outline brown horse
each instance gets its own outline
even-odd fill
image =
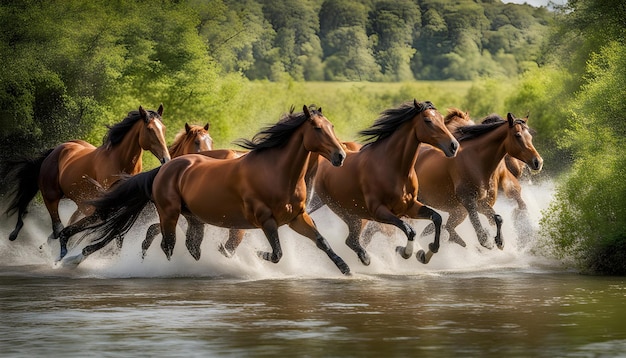
[[[443,117],[430,102],[414,102],[403,103],[400,107],[384,111],[371,127],[360,132],[370,142],[357,151],[348,151],[344,165],[340,168],[332,168],[320,161],[315,180],[315,194],[321,201],[311,205],[310,212],[325,204],[348,225],[349,233],[345,243],[356,253],[363,264],[369,265],[370,259],[368,254],[358,241],[365,220],[372,220],[396,226],[404,232],[408,240],[406,247],[400,247],[396,250],[405,258],[412,256],[415,233],[412,227],[399,218],[406,215],[411,218],[432,220],[438,229],[434,242],[430,244],[428,255],[420,248],[416,254],[419,261],[426,264],[439,247],[439,231],[441,224],[441,216],[417,200],[418,184],[414,169],[418,147],[421,142],[429,143],[441,149],[446,156],[454,157],[458,148],[458,143],[444,125]]]
[[[219,160],[202,155],[193,154],[181,156],[154,170],[131,177],[92,203],[96,206],[96,213],[102,220],[86,229],[96,235],[92,244],[84,248],[80,254],[73,258],[68,258],[69,262],[79,262],[117,237],[125,234],[136,220],[143,207],[151,200],[155,203],[159,215],[163,237],[161,246],[167,258],[171,258],[176,240],[176,225],[180,214],[194,216],[203,222],[216,226],[240,229],[262,228],[269,242],[273,252],[258,252],[260,258],[277,263],[282,256],[277,227],[287,224],[295,231],[313,240],[329,257],[344,274],[349,274],[349,268],[341,258],[335,254],[326,240],[320,234],[305,210],[306,190],[304,176],[311,152],[319,153],[336,166],[342,166],[346,153],[335,135],[332,124],[323,116],[322,111],[304,106],[301,113],[287,115],[275,125],[260,132],[251,140],[244,140],[239,143],[251,152],[236,159]]]
[[[438,151],[432,148],[425,147],[420,150],[419,159],[415,164],[415,169],[420,181],[419,200],[436,209],[444,210],[450,214],[446,228],[450,235],[450,240],[465,247],[465,243],[454,230],[469,214],[470,220],[476,232],[481,245],[488,248],[493,247],[488,240],[488,234],[480,222],[478,214],[483,214],[488,218],[491,225],[496,225],[495,243],[500,249],[504,248],[501,233],[502,218],[492,210],[496,197],[497,187],[493,178],[506,153],[522,161],[533,170],[541,170],[543,160],[532,144],[532,138],[527,123],[527,118],[519,119],[509,113],[506,120],[499,117],[488,118],[480,124],[459,127],[461,147],[455,159],[447,159]]]
[[[169,147],[168,149],[171,159],[185,154],[196,153],[204,151],[209,151],[213,149],[213,140],[208,132],[209,128],[208,122],[205,126],[193,125],[185,124],[184,130],[182,130],[175,136],[174,141]]]
[[[525,171],[527,167],[526,163],[511,156],[507,153],[497,167],[490,183],[490,192],[489,197],[493,196],[493,200],[495,201],[499,190],[503,190],[504,195],[518,203],[518,211],[523,211],[528,209],[521,195],[521,187],[519,179]],[[444,120],[447,127],[458,140],[462,134],[459,130],[461,127],[475,124],[468,112],[464,112],[457,108],[449,108]],[[495,116],[488,116],[481,122],[483,123],[499,118]]]
[[[171,159],[186,154],[195,153],[212,150],[213,140],[208,132],[209,124],[202,126],[185,124],[184,128],[175,137],[173,142],[168,149]],[[95,216],[88,216],[77,222],[73,225],[65,228],[60,232],[59,237],[61,256],[65,256],[67,252],[67,245],[69,238],[79,231],[79,228],[87,226],[94,223]],[[107,189],[100,187],[99,183],[91,178],[87,178],[93,182],[96,187],[97,185],[102,193]],[[121,248],[123,243],[122,239],[118,237],[118,247]],[[158,228],[159,223],[152,225]]]
[[[41,191],[43,199],[52,221],[52,233],[48,239],[57,239],[63,227],[59,214],[59,203],[62,198],[69,198],[77,204],[77,209],[70,218],[69,223],[75,222],[81,215],[90,215],[94,210],[89,204],[89,200],[95,198],[103,188],[107,189],[124,174],[132,175],[142,171],[142,150],[148,150],[163,163],[171,160],[165,141],[165,126],[162,121],[163,105],[157,111],[145,110],[140,105],[139,110],[131,111],[124,120],[110,127],[100,147],[96,147],[82,140],[69,141],[47,151],[36,159],[11,162],[7,180],[12,189],[13,198],[5,213],[10,214],[17,212],[18,217],[15,229],[9,236],[9,240],[15,240],[23,225],[23,220],[27,207],[38,191]]]

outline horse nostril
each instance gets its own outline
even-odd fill
[[[458,149],[459,145],[459,144],[456,140],[451,143],[451,149],[454,154]]]

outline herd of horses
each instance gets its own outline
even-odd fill
[[[159,220],[148,228],[141,250],[144,257],[154,238],[161,234],[161,248],[170,261],[176,241],[176,228],[181,214],[188,223],[185,243],[189,252],[196,260],[200,259],[205,224],[229,228],[228,239],[217,248],[224,256],[231,257],[243,239],[245,230],[261,228],[271,246],[271,252],[258,251],[259,258],[277,263],[283,256],[277,228],[285,224],[298,233],[312,240],[333,262],[343,274],[350,274],[350,267],[334,252],[309,215],[326,204],[349,228],[345,242],[365,266],[371,263],[366,247],[375,232],[397,227],[406,235],[407,244],[395,249],[406,260],[416,251],[417,260],[426,265],[439,249],[442,228],[448,231],[450,242],[466,245],[455,229],[468,215],[481,245],[491,249],[493,244],[479,217],[482,213],[496,229],[494,244],[502,250],[504,243],[501,232],[502,218],[493,209],[499,190],[518,201],[519,209],[525,210],[518,179],[526,167],[535,172],[541,170],[543,161],[533,145],[527,118],[517,118],[509,112],[506,119],[493,114],[477,124],[465,112],[452,108],[444,118],[431,102],[413,100],[382,112],[370,127],[359,132],[363,143],[339,141],[332,125],[319,108],[304,105],[300,113],[293,108],[274,125],[264,128],[249,140],[241,139],[236,142],[244,150],[214,149],[208,126],[186,125],[169,148],[166,144],[162,104],[157,111],[138,109],[110,128],[100,148],[80,140],[66,142],[33,158],[21,158],[7,162],[3,173],[10,189],[11,200],[6,211],[8,215],[17,214],[17,224],[8,239],[15,240],[23,226],[23,218],[30,203],[39,191],[52,221],[52,232],[47,241],[59,240],[61,261],[75,265],[115,240],[120,248],[124,238],[149,202],[155,205]],[[434,232],[434,239],[424,251],[415,239],[416,233],[407,218],[432,220],[422,235]],[[78,205],[66,228],[59,218],[59,201],[67,197]],[[69,239],[80,232],[90,240],[77,256],[66,257]],[[142,173],[142,151],[149,151],[161,162],[161,166]],[[446,225],[437,210],[450,213]]]

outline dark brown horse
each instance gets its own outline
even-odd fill
[[[405,258],[412,256],[415,233],[412,227],[399,218],[405,216],[417,219],[430,219],[435,223],[437,230],[435,241],[429,245],[429,253],[418,248],[417,259],[426,264],[439,247],[439,231],[441,224],[441,216],[417,200],[418,183],[414,168],[418,147],[421,142],[429,143],[442,150],[445,155],[453,158],[458,148],[458,143],[445,126],[442,116],[430,102],[419,102],[415,101],[403,103],[400,107],[384,111],[371,128],[359,132],[370,142],[357,151],[348,151],[344,165],[340,168],[333,168],[320,161],[315,180],[315,193],[321,201],[311,205],[310,212],[324,203],[348,225],[349,233],[345,243],[356,253],[363,264],[369,265],[370,259],[368,254],[358,241],[365,220],[372,220],[396,226],[407,236],[408,241],[406,247],[400,247],[396,250]]]
[[[526,119],[518,119],[509,113],[506,120],[499,117],[486,119],[482,124],[459,127],[461,147],[455,159],[447,159],[438,151],[433,148],[424,147],[420,150],[419,159],[415,164],[415,169],[420,180],[419,199],[427,205],[450,213],[446,228],[450,235],[450,240],[465,247],[465,243],[454,230],[469,214],[470,220],[476,232],[481,245],[488,248],[493,247],[488,238],[488,234],[480,222],[478,214],[483,214],[488,218],[491,225],[496,225],[495,243],[500,249],[504,248],[501,233],[502,218],[492,210],[496,197],[497,187],[493,178],[506,153],[507,154],[522,161],[533,170],[541,170],[543,160],[532,144],[532,136],[529,131]]]
[[[282,256],[277,227],[287,224],[295,231],[313,240],[329,257],[344,274],[349,274],[349,268],[317,230],[312,220],[305,211],[306,187],[304,179],[306,168],[311,152],[319,153],[336,166],[342,166],[346,153],[335,135],[332,124],[323,116],[321,111],[304,106],[301,113],[287,115],[275,125],[260,132],[251,140],[243,140],[240,144],[251,152],[236,159],[219,160],[202,155],[193,154],[181,156],[154,170],[131,177],[92,203],[96,206],[95,215],[104,220],[86,229],[96,235],[92,244],[84,248],[80,254],[68,261],[79,262],[117,237],[125,234],[136,220],[143,207],[151,200],[155,203],[159,215],[163,237],[161,246],[167,258],[171,258],[176,240],[176,225],[180,214],[194,216],[203,222],[216,226],[240,229],[262,228],[272,248],[272,252],[258,252],[260,258],[277,263]]]
[[[165,126],[162,121],[163,105],[157,111],[145,110],[140,105],[139,110],[129,112],[125,119],[110,127],[101,147],[96,147],[82,140],[69,141],[47,151],[37,159],[15,161],[10,163],[7,181],[12,188],[13,198],[7,210],[7,214],[18,213],[16,228],[9,236],[9,240],[15,240],[23,225],[23,217],[31,200],[40,191],[52,221],[52,233],[48,239],[57,239],[63,227],[59,214],[59,203],[62,198],[69,198],[77,204],[77,209],[68,222],[73,223],[82,215],[90,215],[94,209],[89,205],[89,201],[97,196],[103,189],[107,189],[124,174],[134,175],[142,171],[142,150],[150,151],[163,163],[170,160],[165,139]]]

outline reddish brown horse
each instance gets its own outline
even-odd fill
[[[185,124],[184,129],[179,132],[175,137],[173,142],[168,149],[171,159],[185,154],[196,153],[203,151],[212,151],[213,141],[208,131],[209,127],[208,123],[203,126]],[[80,228],[93,224],[95,216],[87,216],[79,221],[74,225],[63,229],[59,235],[60,248],[61,256],[65,256],[67,252],[67,245],[69,238],[75,234]],[[89,178],[103,193],[107,188],[102,188],[97,181]],[[121,248],[123,241],[118,237],[118,247]],[[153,224],[158,228],[160,224]]]
[[[450,240],[465,247],[465,243],[454,229],[469,215],[481,245],[488,248],[493,247],[488,238],[488,234],[480,222],[478,214],[483,214],[488,218],[491,225],[496,225],[495,243],[500,249],[504,248],[501,233],[502,217],[494,212],[493,207],[496,197],[497,187],[493,179],[497,169],[506,154],[522,161],[533,170],[541,170],[543,160],[532,144],[532,136],[529,131],[526,119],[518,119],[509,113],[506,120],[499,117],[488,118],[480,124],[459,127],[461,147],[456,157],[452,160],[446,158],[438,151],[432,148],[425,147],[420,150],[419,159],[414,166],[420,181],[419,199],[425,204],[450,213],[446,228],[450,235]]]
[[[9,240],[15,240],[23,225],[23,220],[27,207],[38,191],[41,191],[44,202],[51,218],[53,232],[48,239],[57,239],[63,227],[59,214],[59,203],[62,198],[69,198],[77,204],[77,209],[70,219],[70,223],[76,221],[80,215],[90,215],[93,209],[88,201],[96,197],[103,188],[107,189],[124,174],[136,174],[142,170],[142,150],[148,150],[164,163],[170,160],[165,140],[165,126],[162,121],[163,105],[157,111],[145,110],[140,105],[139,110],[129,112],[125,119],[110,127],[101,147],[96,147],[82,140],[76,140],[64,143],[46,152],[36,159],[11,162],[7,181],[12,187],[13,198],[6,212],[10,214],[17,212],[18,218],[15,229],[9,236]]]
[[[190,125],[186,122],[185,125],[184,130],[182,130],[175,136],[174,141],[168,148],[171,159],[185,154],[196,153],[204,151],[209,151],[213,149],[213,140],[208,132],[209,128],[209,123],[203,126],[195,125]]]
[[[490,185],[490,191],[489,195],[495,201],[499,190],[502,190],[507,197],[517,202],[519,211],[523,211],[527,209],[526,204],[522,198],[521,193],[521,186],[519,180],[527,167],[525,163],[511,156],[507,153],[504,158],[498,165],[496,169]],[[468,112],[464,112],[457,108],[449,108],[448,112],[444,118],[447,127],[458,140],[462,134],[459,130],[461,127],[475,124]],[[493,120],[498,117],[491,116],[486,118],[487,120]]]
[[[321,111],[304,106],[303,112],[286,116],[275,125],[260,132],[250,141],[242,141],[241,145],[252,151],[236,159],[219,160],[202,155],[186,155],[176,158],[159,168],[131,177],[92,203],[97,207],[95,214],[103,220],[87,229],[96,235],[92,244],[84,248],[81,254],[67,260],[78,262],[119,236],[123,236],[131,227],[146,204],[151,200],[155,203],[159,215],[163,237],[161,246],[167,258],[171,258],[176,240],[176,225],[180,214],[194,216],[203,222],[222,227],[241,229],[262,228],[269,242],[273,252],[258,252],[260,258],[277,263],[282,256],[277,227],[287,224],[298,233],[313,240],[329,257],[344,274],[349,274],[349,268],[341,258],[334,253],[330,246],[317,230],[312,220],[305,211],[306,189],[304,178],[311,151],[319,153],[336,166],[341,166],[345,158],[345,151],[334,133],[332,124],[323,116]]]
[[[340,168],[333,168],[320,161],[315,180],[315,194],[322,201],[311,205],[310,212],[314,211],[321,203],[325,204],[348,225],[349,233],[345,243],[356,253],[363,264],[369,265],[370,259],[368,254],[358,241],[365,220],[372,220],[396,226],[404,232],[408,240],[406,247],[397,248],[398,252],[405,258],[412,256],[415,233],[412,227],[399,218],[403,216],[419,219],[430,219],[436,224],[437,233],[434,242],[430,244],[428,253],[418,248],[417,259],[426,264],[439,247],[439,231],[441,224],[441,216],[417,200],[418,184],[414,169],[418,147],[421,142],[429,143],[442,150],[445,155],[452,157],[456,154],[458,143],[444,125],[443,117],[430,102],[414,102],[403,103],[400,107],[384,111],[371,128],[359,132],[371,142],[357,151],[348,151],[344,165]]]

